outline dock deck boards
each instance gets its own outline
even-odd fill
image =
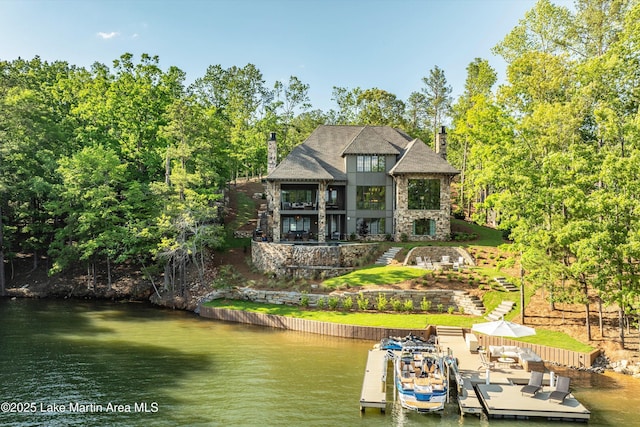
[[[545,389],[534,397],[522,396],[520,390],[523,384],[527,384],[531,373],[520,368],[500,367],[491,369],[489,373],[489,380],[490,384],[486,384],[486,371],[482,369],[479,355],[469,351],[463,338],[454,336],[439,337],[439,344],[444,348],[450,348],[457,359],[460,372],[464,380],[463,391],[458,397],[458,401],[462,414],[479,414],[486,412],[489,417],[496,418],[544,418],[556,420],[579,421],[586,421],[590,419],[590,411],[570,395],[562,405],[548,401],[549,389],[548,383],[549,373],[545,373]]]
[[[571,396],[567,397],[563,403],[559,404],[548,399],[550,391],[544,391],[537,393],[534,397],[521,395],[521,385],[492,384],[477,384],[478,395],[490,417],[521,418],[540,418],[574,420],[588,420],[591,412]]]
[[[362,388],[360,403],[360,408],[363,412],[367,407],[380,408],[383,412],[386,408],[386,378],[387,366],[386,351],[377,349],[369,350]]]

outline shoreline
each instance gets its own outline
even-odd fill
[[[112,285],[111,289],[105,286],[99,285],[94,289],[87,287],[86,283],[79,285],[54,286],[52,292],[50,287],[46,287],[47,291],[40,289],[34,290],[29,284],[18,288],[7,288],[4,297],[8,299],[27,298],[40,298],[90,300],[133,302],[145,302],[157,307],[176,310],[190,311],[201,317],[205,317],[200,313],[201,305],[218,292],[222,292],[194,285],[189,289],[186,297],[166,292],[159,295],[150,284],[145,286],[140,283],[130,282],[125,291],[122,286]],[[600,374],[608,371],[630,376],[634,378],[640,379],[640,363],[626,360],[611,361],[603,352],[590,367],[565,367],[572,369]],[[278,321],[268,326],[278,328]],[[546,362],[556,366],[564,366],[551,362]]]

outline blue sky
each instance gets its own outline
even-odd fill
[[[188,83],[204,75],[208,66],[218,64],[225,68],[253,63],[261,72],[269,88],[278,80],[287,81],[292,74],[311,87],[309,93],[314,108],[325,110],[335,107],[330,95],[334,86],[366,89],[376,87],[392,93],[403,100],[423,86],[422,80],[436,64],[443,69],[455,96],[463,91],[467,65],[476,57],[486,58],[504,79],[505,64],[490,51],[518,22],[534,4],[534,0],[202,0],[170,1],[166,0],[0,0],[0,60],[29,59],[37,55],[48,61],[61,60],[86,68],[96,61],[111,66],[113,60],[125,53],[158,55],[162,67],[176,66],[186,72]]]

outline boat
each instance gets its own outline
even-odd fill
[[[436,412],[443,410],[448,399],[449,379],[449,371],[451,367],[451,362],[456,360],[449,356],[443,356],[437,345],[419,341],[406,340],[401,342],[401,348],[394,351],[394,376],[395,386],[399,401],[403,408],[422,413]]]

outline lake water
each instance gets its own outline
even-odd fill
[[[142,304],[44,300],[5,300],[0,301],[0,425],[7,426],[292,426],[296,425],[317,426],[548,426],[548,421],[487,420],[472,416],[461,417],[455,404],[450,404],[444,414],[420,415],[406,412],[393,403],[385,414],[368,408],[364,414],[359,411],[359,399],[367,353],[373,343],[206,320],[186,312],[163,310]],[[596,375],[569,371],[576,397],[592,411],[590,426],[639,426],[640,381],[618,375]],[[585,425],[569,423],[554,423],[562,426]]]

